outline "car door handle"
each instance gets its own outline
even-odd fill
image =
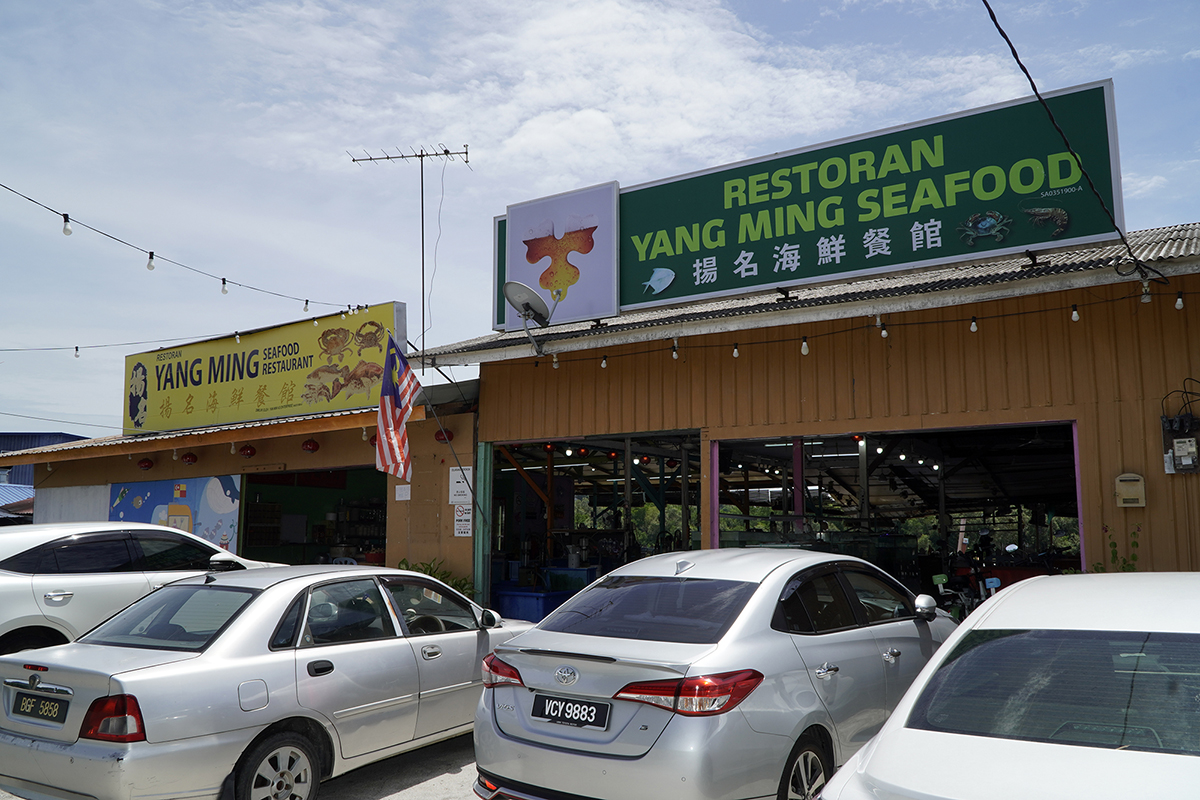
[[[436,659],[442,655],[440,647],[433,645],[424,645],[421,650],[422,657],[428,660]]]
[[[901,654],[900,650],[895,648],[891,648],[882,654],[883,660],[888,663],[894,663]]]
[[[831,677],[840,670],[837,665],[832,665],[826,662],[815,670],[815,676],[819,679],[827,679]]]
[[[73,592],[67,591],[55,591],[53,592],[48,592],[44,594],[44,600],[51,601],[73,598]]]
[[[315,677],[324,675],[334,672],[334,667],[333,663],[327,660],[319,660],[307,663],[307,671],[309,675]]]

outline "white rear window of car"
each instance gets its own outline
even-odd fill
[[[961,734],[1106,748],[1200,755],[1200,636],[1180,634],[1042,630],[976,630],[965,636],[931,679],[914,706],[906,725],[913,728]]]

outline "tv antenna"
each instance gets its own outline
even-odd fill
[[[520,316],[524,330],[539,357],[545,354],[528,329],[528,323],[531,319],[541,327],[548,327],[551,312],[543,298],[530,287],[517,281],[508,281],[503,285],[502,290],[506,300]]]
[[[421,323],[420,346],[422,354],[425,348],[426,314],[425,261],[425,226],[424,163],[427,158],[443,158],[453,161],[455,156],[461,156],[465,164],[469,166],[468,145],[464,144],[462,151],[451,152],[444,144],[439,143],[437,149],[427,150],[423,147],[410,153],[401,153],[397,147],[397,154],[390,154],[384,149],[381,156],[372,156],[367,152],[364,157],[356,157],[347,151],[353,163],[417,159],[420,167],[420,217],[421,239]],[[422,359],[422,370],[424,367],[424,359]]]

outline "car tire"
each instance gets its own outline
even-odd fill
[[[320,787],[319,762],[316,749],[308,739],[296,733],[284,732],[268,737],[246,753],[238,767],[235,779],[235,800],[316,800]]]
[[[782,775],[778,792],[778,800],[813,800],[819,793],[833,773],[831,760],[824,746],[815,734],[807,733],[799,738],[789,755],[785,769]]]
[[[40,648],[67,643],[67,639],[61,635],[43,630],[26,630],[24,631],[16,631],[4,637],[0,642],[0,655],[21,651]]]

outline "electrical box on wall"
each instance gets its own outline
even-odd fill
[[[1200,473],[1200,456],[1197,443],[1200,436],[1200,419],[1190,414],[1182,414],[1174,416],[1165,416],[1161,417],[1163,436],[1164,460],[1164,469],[1167,474],[1188,473]]]
[[[1146,507],[1145,481],[1142,475],[1131,473],[1125,473],[1117,476],[1115,483],[1115,495],[1118,507]]]

